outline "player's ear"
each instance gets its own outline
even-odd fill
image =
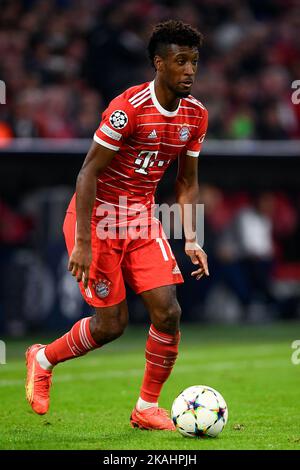
[[[161,57],[158,55],[156,55],[153,60],[156,71],[162,71],[163,67],[163,61],[162,57]]]

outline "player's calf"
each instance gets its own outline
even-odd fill
[[[122,334],[127,323],[127,307],[120,310],[117,306],[105,309],[96,309],[96,315],[79,320],[66,334],[47,345],[36,344],[28,348],[26,352],[27,377],[26,382],[26,397],[32,408],[37,414],[44,414],[49,410],[52,368],[59,363],[78,357],[85,355],[90,351],[96,349],[118,337]],[[121,316],[118,312],[122,312]]]
[[[26,397],[33,410],[39,414],[44,414],[49,410],[52,369],[56,364],[76,357],[84,355],[91,350],[98,348],[100,345],[96,343],[91,334],[89,325],[90,323],[90,317],[81,320],[76,323],[69,332],[48,345],[35,344],[28,348],[26,352],[26,364],[27,368],[26,389]]]

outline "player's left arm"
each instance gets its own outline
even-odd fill
[[[204,274],[207,276],[209,275],[207,259],[207,255],[198,243],[196,229],[196,205],[198,202],[199,197],[198,174],[198,159],[193,157],[182,154],[179,159],[179,168],[175,186],[176,198],[176,202],[180,205],[182,221],[185,235],[185,252],[191,259],[192,263],[199,266],[197,270],[192,272],[191,275],[196,277],[197,280],[201,278]]]
[[[176,198],[176,202],[180,205],[182,221],[185,235],[185,252],[191,259],[193,264],[198,265],[198,269],[190,273],[198,280],[204,275],[209,276],[207,257],[206,253],[200,246],[197,241],[196,222],[196,207],[199,200],[198,169],[198,157],[207,129],[207,111],[203,112],[203,119],[201,125],[197,130],[196,134],[187,146],[186,150],[180,155],[179,160],[178,172],[175,186]]]

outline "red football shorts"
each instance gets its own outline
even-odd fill
[[[98,237],[96,231],[98,220],[92,216],[91,227],[92,261],[90,268],[90,277],[88,286],[85,290],[81,281],[79,284],[82,295],[88,304],[95,307],[106,307],[118,304],[126,298],[125,282],[138,294],[151,289],[167,285],[178,284],[184,282],[176,261],[162,227],[158,220],[157,238],[140,238],[134,239],[128,236],[124,239],[120,238],[107,238],[103,240]],[[76,213],[72,211],[67,211],[63,229],[68,252],[70,257],[75,243]]]

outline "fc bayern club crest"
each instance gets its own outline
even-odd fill
[[[100,298],[102,299],[107,297],[109,295],[110,291],[110,282],[106,280],[99,280],[95,285],[94,287],[96,295]]]
[[[190,132],[188,127],[187,126],[183,126],[180,131],[179,133],[179,137],[181,141],[186,141],[188,140],[190,136]]]

